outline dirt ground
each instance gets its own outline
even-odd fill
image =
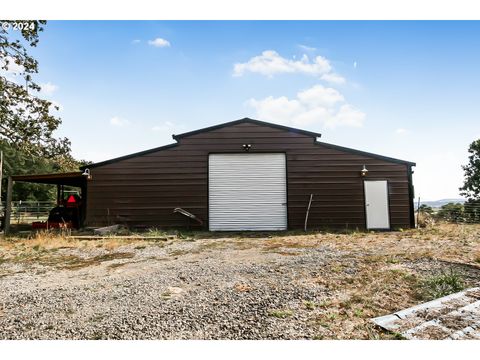
[[[382,233],[355,232],[349,233],[273,233],[231,234],[197,233],[167,234],[163,240],[157,233],[154,239],[120,239],[113,237],[101,240],[76,240],[45,234],[29,239],[9,238],[0,241],[0,338],[5,339],[320,339],[395,339],[398,335],[384,332],[371,323],[371,318],[391,313],[428,300],[427,280],[444,273],[454,273],[465,287],[480,286],[480,225],[439,224],[432,228]]]

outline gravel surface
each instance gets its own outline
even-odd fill
[[[241,244],[228,239],[176,241],[166,245],[123,246],[114,250],[96,249],[59,249],[53,256],[77,256],[83,259],[102,259],[89,265],[76,268],[63,268],[37,263],[30,264],[7,262],[0,264],[3,274],[0,278],[0,339],[301,339],[322,337],[322,327],[315,323],[316,315],[322,309],[309,307],[308,303],[319,303],[330,293],[329,289],[314,279],[318,276],[318,270],[338,257],[340,252],[326,246],[261,250],[255,245],[263,239],[247,239]],[[113,252],[112,258],[100,258]]]

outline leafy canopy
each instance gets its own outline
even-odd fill
[[[14,23],[20,23],[25,21],[5,21],[1,20],[0,23],[10,23],[9,31],[0,26],[0,139],[27,155],[40,156],[46,158],[51,158],[68,155],[70,151],[70,141],[66,138],[55,138],[53,133],[61,123],[61,119],[51,114],[52,109],[59,109],[49,101],[38,97],[41,87],[33,81],[32,74],[38,73],[38,62],[28,52],[27,47],[35,47],[39,40],[39,35],[47,21],[28,21],[36,26],[26,26],[18,30],[12,30]],[[72,160],[67,158],[66,161]]]
[[[460,189],[460,194],[470,200],[480,200],[480,139],[471,143],[468,150],[469,153],[468,164],[462,167],[464,171],[464,185]]]

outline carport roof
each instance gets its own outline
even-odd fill
[[[63,185],[76,186],[80,187],[86,184],[86,177],[80,172],[71,172],[67,173],[40,174],[30,175],[16,175],[12,176],[12,181],[35,183],[37,183]]]

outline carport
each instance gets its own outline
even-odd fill
[[[57,203],[58,203],[64,186],[80,187],[81,197],[83,202],[80,221],[82,224],[85,216],[86,190],[88,174],[80,172],[70,172],[68,173],[40,174],[36,175],[16,175],[8,177],[7,193],[6,202],[5,221],[4,230],[5,234],[8,234],[10,230],[10,225],[12,206],[11,208],[13,187],[15,182],[23,182],[45,184],[57,185]]]

